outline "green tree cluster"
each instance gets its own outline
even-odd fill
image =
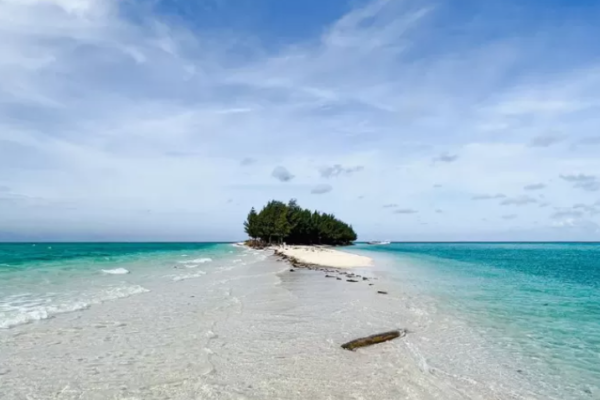
[[[352,226],[338,219],[333,215],[304,209],[297,204],[296,200],[290,200],[287,204],[273,200],[266,204],[258,214],[253,207],[244,223],[245,231],[251,239],[270,244],[274,243],[301,244],[308,245],[315,244],[338,245],[347,245],[358,239]]]

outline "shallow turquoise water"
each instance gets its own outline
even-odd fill
[[[162,279],[173,280],[193,278],[203,274],[199,267],[205,267],[230,255],[234,248],[228,244],[204,243],[27,243],[11,244],[0,244],[0,329],[50,318],[57,314],[81,310],[96,304],[146,292],[151,284]]]
[[[358,249],[387,256],[391,261],[391,277],[408,289],[436,298],[440,308],[468,322],[476,332],[482,335],[495,347],[504,351],[518,368],[537,372],[542,384],[561,385],[572,389],[572,393],[578,393],[592,397],[599,393],[600,379],[600,244],[590,243],[405,243],[383,246],[358,245]]]
[[[196,251],[218,248],[219,243],[0,243],[0,273],[26,269],[38,269],[44,266],[44,263],[61,262],[78,259],[84,259],[90,262],[105,263],[110,263],[125,257],[131,257],[161,253]]]
[[[377,269],[381,266],[387,278],[396,284],[392,291],[404,290],[415,294],[416,304],[432,298],[443,315],[430,315],[433,319],[448,315],[466,323],[470,331],[449,331],[443,333],[450,346],[463,345],[468,350],[472,342],[470,332],[486,339],[491,354],[499,354],[497,361],[539,384],[540,392],[551,393],[555,398],[592,399],[600,394],[600,244],[578,243],[561,244],[547,243],[412,243],[383,246],[356,245],[353,249],[363,251],[375,258]],[[238,250],[228,244],[181,243],[30,243],[26,244],[0,244],[0,329],[51,318],[55,315],[85,309],[96,304],[151,291],[162,282],[201,277],[211,268],[234,265]],[[472,354],[453,353],[441,344],[431,353],[443,356],[458,355],[452,367],[473,362]],[[482,365],[491,357],[475,357],[475,365]]]

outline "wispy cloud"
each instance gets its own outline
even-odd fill
[[[330,178],[337,177],[343,175],[350,175],[356,172],[361,171],[365,168],[362,166],[344,167],[341,165],[337,164],[335,165],[323,167],[320,169],[320,173],[323,178]]]
[[[538,200],[532,197],[528,196],[517,196],[519,197],[508,198],[502,201],[500,204],[504,206],[512,205],[517,206],[521,206],[538,203]]]
[[[562,211],[557,211],[552,214],[551,217],[553,219],[575,218],[580,218],[584,216],[583,212],[575,210],[560,210]]]
[[[560,178],[572,184],[574,188],[576,188],[588,191],[595,191],[600,190],[600,182],[596,176],[583,174],[579,174],[561,175],[560,174]]]
[[[245,157],[247,158],[242,159],[240,163],[243,166],[249,166],[256,163],[256,161],[255,159],[250,157]]]
[[[545,184],[539,183],[537,184],[532,184],[524,186],[524,190],[531,191],[541,190],[547,187]]]
[[[398,204],[392,203],[388,204],[383,205],[383,208],[397,208],[398,206]]]
[[[579,203],[572,206],[572,209],[576,210],[580,210],[592,216],[599,214],[600,214],[600,210],[597,208],[598,204],[590,205]]]
[[[506,195],[502,194],[496,194],[492,195],[488,194],[481,194],[483,195],[478,195],[472,196],[471,200],[486,200],[501,199],[506,197]]]
[[[576,141],[575,144],[577,146],[591,146],[600,145],[600,136],[591,136],[583,138],[582,138]]]
[[[297,198],[317,208],[346,216],[366,236],[382,232],[393,237],[403,229],[424,239],[496,239],[511,234],[480,219],[497,220],[508,210],[491,201],[470,202],[471,193],[474,200],[510,200],[527,181],[548,183],[543,204],[592,203],[591,194],[600,187],[594,175],[562,175],[565,187],[556,192],[551,180],[566,171],[600,171],[600,162],[594,152],[600,119],[600,63],[591,57],[595,47],[582,37],[598,37],[600,28],[590,22],[600,6],[589,3],[579,15],[568,8],[540,15],[537,4],[522,3],[517,17],[485,2],[459,9],[428,0],[352,2],[353,7],[336,16],[310,19],[290,32],[284,15],[261,14],[260,25],[231,23],[224,30],[216,21],[233,21],[237,7],[223,1],[216,16],[210,7],[180,18],[177,23],[156,3],[83,0],[0,1],[0,182],[11,190],[5,191],[0,226],[12,232],[76,238],[137,238],[210,240],[241,238],[241,222],[251,206],[259,206],[269,198]],[[427,227],[408,217],[400,229],[395,218],[381,218],[381,204],[389,198],[401,205],[400,213],[411,214],[431,205],[447,211]],[[519,216],[519,226],[557,222],[537,208]],[[336,183],[329,196],[310,196],[318,180]],[[578,136],[565,148],[561,131]],[[540,229],[535,238],[548,238],[554,231]],[[186,10],[198,10],[199,2],[185,2]],[[168,7],[184,6],[183,0],[173,0]],[[578,239],[570,230],[559,237]]]
[[[458,159],[458,155],[454,154],[447,153],[443,153],[433,158],[433,162],[435,162],[450,163],[455,161]]]
[[[530,142],[530,146],[533,147],[549,147],[560,142],[564,140],[564,137],[556,134],[547,134],[545,135],[541,135],[536,137]]]
[[[507,214],[509,215],[504,215],[503,214],[502,219],[507,220],[513,220],[517,218],[518,216],[515,214]]]
[[[393,212],[396,214],[413,214],[418,213],[418,211],[413,209],[398,209]]]

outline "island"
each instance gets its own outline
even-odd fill
[[[250,239],[245,244],[250,247],[259,249],[268,248],[274,248],[277,255],[283,256],[292,261],[292,265],[314,265],[338,268],[368,267],[372,265],[372,260],[368,257],[353,254],[332,249],[331,246],[350,246],[358,238],[351,225],[338,219],[334,215],[306,209],[299,206],[296,200],[292,199],[287,204],[283,202],[274,200],[270,201],[258,212],[252,207],[244,224],[244,228]]]

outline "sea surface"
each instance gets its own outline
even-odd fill
[[[395,243],[385,246],[356,246],[372,254],[388,256],[387,277],[417,294],[433,298],[440,313],[453,316],[467,323],[471,334],[475,334],[489,342],[489,350],[495,352],[509,366],[536,381],[542,392],[555,395],[559,398],[600,398],[600,243]]]
[[[257,251],[225,243],[25,243],[0,245],[0,399],[9,399],[355,399],[600,399],[600,244],[581,243],[409,243],[374,246],[362,244],[342,249],[374,258],[375,267],[357,270],[368,279],[357,283],[327,278],[323,271],[290,270],[289,266],[274,259],[269,251]],[[347,340],[394,328],[406,328],[410,333],[404,338],[351,353],[339,348]]]

